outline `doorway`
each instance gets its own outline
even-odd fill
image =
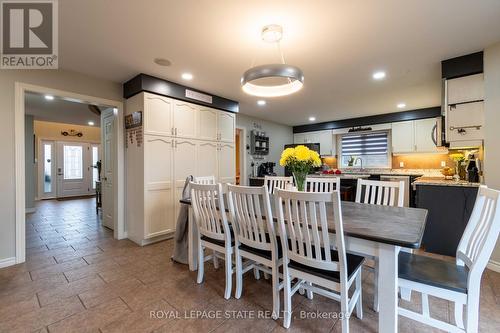
[[[246,147],[246,130],[244,127],[240,127],[236,126],[235,133],[235,156],[236,178],[236,185],[247,185],[248,178],[246,172],[246,156],[247,152]]]
[[[112,229],[112,236],[117,239],[126,238],[124,219],[124,181],[123,158],[124,152],[123,107],[122,102],[105,99],[16,82],[15,91],[15,116],[16,176],[16,263],[25,262],[26,234],[26,210],[27,186],[31,181],[28,176],[30,173],[32,160],[36,166],[33,171],[37,186],[34,191],[38,193],[35,200],[86,196],[93,202],[95,193],[99,186],[97,165],[103,165],[102,169],[106,171],[106,181],[102,181],[102,225]],[[90,140],[72,125],[63,130],[59,130],[60,137],[40,136],[38,141],[35,135],[27,135],[25,129],[29,129],[26,113],[26,98],[31,94],[42,96],[49,102],[57,100],[84,104],[87,109],[99,110],[98,122],[106,125],[107,131],[96,126],[99,133],[99,140]],[[94,211],[82,215],[89,218],[96,215]],[[33,146],[33,159],[26,159],[26,154],[31,155],[31,146]],[[87,126],[93,126],[96,120],[88,121]]]

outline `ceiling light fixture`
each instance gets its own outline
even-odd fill
[[[44,96],[46,100],[54,100],[54,96],[50,95],[46,95]]]
[[[312,116],[310,118],[309,116],[309,121],[314,122],[312,121],[316,121],[316,117]]]
[[[282,37],[282,26],[272,24],[264,27],[261,34],[263,40],[272,43],[276,43],[281,57],[281,63],[273,64],[269,64],[253,67],[245,71],[241,79],[242,88],[245,93],[256,96],[265,97],[275,97],[288,95],[297,92],[303,87],[304,77],[302,70],[298,67],[286,64],[283,53],[280,46],[280,41]],[[271,80],[273,84],[269,85],[260,84],[260,81]],[[276,79],[281,79],[285,82],[276,84]]]
[[[406,104],[404,103],[399,103],[398,105],[397,103],[397,108],[401,109],[406,107]]]
[[[257,103],[259,106],[263,106],[266,105],[266,101],[264,100],[258,100]]]
[[[181,79],[187,80],[191,80],[193,79],[193,75],[190,73],[183,73],[181,77],[183,78]]]
[[[89,121],[88,124],[90,126],[94,126],[95,123],[93,121]]]
[[[161,58],[156,58],[152,61],[156,64],[160,66],[165,66],[167,67],[171,65],[171,61],[167,60],[169,59]]]
[[[373,76],[373,79],[377,80],[381,80],[385,78],[386,77],[386,73],[383,71],[378,71],[374,73],[373,72],[372,78]]]

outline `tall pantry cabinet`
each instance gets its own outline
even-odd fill
[[[128,237],[139,245],[145,245],[172,236],[180,207],[180,202],[185,181],[189,175],[198,176],[214,175],[220,183],[234,183],[236,175],[235,166],[235,114],[150,93],[143,92],[128,99],[126,103],[126,115],[142,110],[143,116],[143,137],[142,144],[128,142],[126,151],[127,175],[126,208]]]

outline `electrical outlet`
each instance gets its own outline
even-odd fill
[[[446,167],[446,161],[441,161],[441,167]]]
[[[402,160],[399,164],[400,168],[404,168],[404,163]]]

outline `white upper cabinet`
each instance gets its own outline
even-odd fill
[[[392,153],[407,153],[415,151],[415,145],[414,140],[415,134],[414,121],[405,121],[403,122],[392,123]]]
[[[224,142],[234,142],[235,138],[235,114],[233,113],[218,111],[217,126],[219,136],[218,140]]]
[[[447,100],[448,104],[453,104],[467,102],[484,100],[484,76],[482,72],[481,74],[471,75],[454,79],[447,80]]]
[[[472,102],[474,103],[459,104],[448,107],[447,134],[447,138],[449,142],[458,141],[483,140],[484,136],[483,127],[484,129],[484,102]]]
[[[219,111],[214,109],[203,106],[199,108],[197,132],[197,138],[203,140],[208,140],[213,141],[217,140],[218,135],[217,126],[217,120]]]
[[[294,136],[294,144],[299,144],[306,143],[305,141],[306,137],[306,133],[295,133]]]
[[[187,102],[179,101],[175,101],[174,106],[173,118],[174,128],[174,136],[182,138],[196,138],[197,133],[197,129],[198,107],[195,105]]]
[[[302,133],[294,133],[294,144],[315,143],[320,143],[320,155],[325,156],[336,156],[336,144],[334,136],[331,130],[326,130],[322,131],[318,131]]]
[[[438,148],[434,140],[436,140],[436,121],[433,117],[429,119],[415,120],[415,147],[417,152],[437,152]]]
[[[173,135],[173,127],[172,116],[173,102],[171,99],[153,94],[144,93],[144,119],[145,133],[161,135]]]
[[[230,143],[219,143],[218,160],[218,181],[222,183],[235,183],[236,178],[235,165],[235,145]]]

